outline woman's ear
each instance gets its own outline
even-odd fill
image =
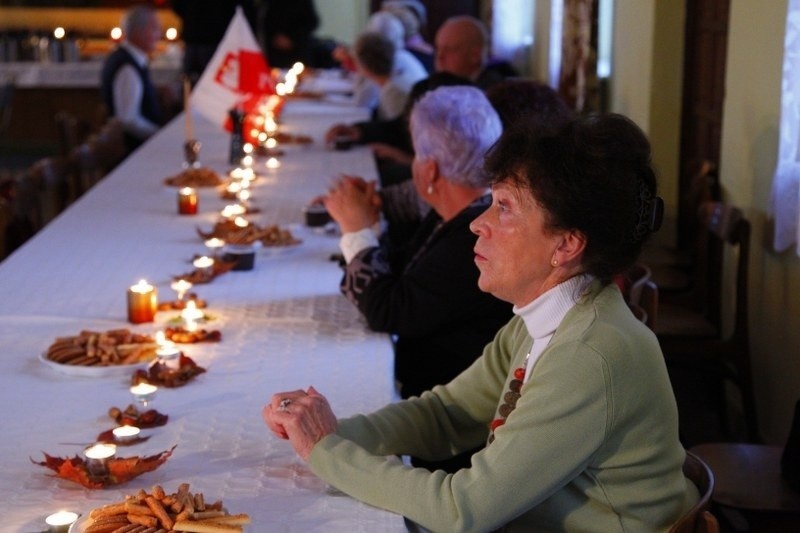
[[[581,232],[577,230],[569,230],[564,232],[554,255],[554,258],[558,260],[559,264],[564,265],[572,263],[579,263],[586,246],[586,236]]]

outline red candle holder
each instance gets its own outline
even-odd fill
[[[198,211],[198,197],[194,188],[188,187],[183,187],[178,192],[178,213],[182,215],[195,215]]]

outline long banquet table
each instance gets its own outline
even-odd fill
[[[304,242],[291,248],[259,250],[253,272],[229,272],[193,290],[209,303],[206,312],[215,319],[202,327],[221,330],[222,342],[179,346],[207,371],[182,388],[159,389],[152,407],[169,416],[167,425],[142,432],[151,437],[144,443],[118,449],[118,457],[154,455],[177,445],[171,458],[159,468],[120,486],[94,491],[53,476],[51,471],[30,462],[43,460],[42,452],[61,457],[80,455],[84,446],[115,425],[106,411],[132,403],[129,376],[85,377],[65,375],[38,359],[57,336],[74,335],[85,329],[100,330],[127,327],[138,332],[155,333],[179,312],[159,311],[154,324],[132,325],[126,321],[126,289],[143,277],[157,286],[160,300],[174,300],[170,277],[189,271],[191,257],[206,251],[195,227],[211,227],[225,203],[214,189],[200,189],[200,213],[194,217],[176,215],[176,188],[164,186],[163,179],[180,171],[184,133],[183,117],[176,119],[0,266],[0,402],[3,435],[0,439],[0,512],[3,531],[42,531],[46,515],[62,509],[83,513],[159,483],[169,492],[185,481],[209,500],[222,499],[231,513],[248,513],[254,521],[247,531],[405,531],[402,517],[362,504],[334,490],[313,475],[287,442],[270,435],[261,419],[260,409],[274,391],[314,386],[329,398],[338,416],[370,411],[394,400],[391,341],[384,335],[369,332],[353,307],[337,291],[341,270],[329,257],[338,249],[338,236],[304,228],[301,207],[341,172],[375,178],[375,166],[366,148],[335,152],[322,146],[322,135],[331,123],[363,118],[363,112],[340,104],[297,101],[285,106],[283,131],[313,136],[311,146],[287,146],[281,168],[269,172],[258,159],[253,201],[262,211],[249,217],[260,225],[275,223],[287,227]],[[218,171],[227,172],[228,136],[195,113],[193,123],[195,137],[201,141],[200,162]]]

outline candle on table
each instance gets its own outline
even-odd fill
[[[274,137],[270,137],[266,139],[265,143],[265,147],[268,149],[272,149],[276,148],[278,143],[277,141]]]
[[[211,276],[213,272],[214,259],[210,257],[206,256],[201,256],[193,261],[193,266],[201,272],[205,276]],[[194,302],[187,302],[187,306],[188,304]]]
[[[136,439],[140,433],[140,429],[138,427],[129,425],[124,425],[113,429],[112,432],[115,440],[119,442],[129,442]]]
[[[243,217],[239,216],[238,216],[234,219],[234,223],[237,227],[241,228],[245,228],[249,226],[249,221]]]
[[[242,164],[245,170],[252,167],[253,163],[253,159],[252,155],[245,155],[241,160],[241,164]]]
[[[172,282],[170,287],[177,292],[177,297],[178,301],[182,301],[186,293],[193,285],[192,283],[184,279],[179,279]]]
[[[212,257],[216,258],[218,254],[220,249],[225,245],[225,241],[216,237],[211,238],[204,241],[205,246],[211,251]]]
[[[142,279],[135,285],[128,288],[127,295],[128,321],[135,324],[153,321],[157,308],[157,293],[155,287],[149,284],[146,280]]]
[[[251,197],[251,193],[249,189],[242,189],[236,193],[236,197],[239,202],[243,205],[247,203]]]
[[[184,328],[188,331],[192,332],[197,330],[197,321],[201,320],[204,316],[204,312],[198,309],[193,301],[190,301],[181,312],[181,317],[184,323]]]
[[[242,215],[246,212],[246,208],[239,204],[229,204],[223,208],[220,212],[220,216],[227,219],[234,218]]]
[[[149,403],[153,400],[158,389],[156,386],[146,383],[140,383],[131,387],[130,391],[136,401],[144,407],[147,407]]]
[[[178,190],[178,213],[182,215],[195,215],[198,211],[198,196],[195,189],[190,187],[184,187]]]
[[[77,513],[69,511],[59,511],[46,517],[44,522],[47,524],[49,533],[67,533],[71,525],[77,520],[79,516]]]
[[[88,447],[84,451],[88,471],[91,476],[101,477],[108,474],[108,469],[107,464],[109,459],[115,455],[116,451],[116,445],[105,443],[98,443]]]
[[[278,169],[281,165],[280,161],[276,158],[275,157],[271,157],[267,160],[266,165],[266,167],[271,170]]]
[[[178,369],[180,366],[180,359],[181,351],[177,348],[176,344],[171,341],[167,340],[163,331],[159,331],[156,335],[156,342],[158,346],[156,353],[159,362],[170,368]],[[193,300],[190,304],[194,306]]]

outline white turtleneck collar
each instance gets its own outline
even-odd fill
[[[534,342],[527,360],[525,380],[526,382],[536,361],[546,347],[561,322],[567,313],[576,303],[594,277],[587,274],[581,274],[571,278],[550,289],[528,304],[522,307],[513,306],[513,312],[522,318],[530,335]]]

